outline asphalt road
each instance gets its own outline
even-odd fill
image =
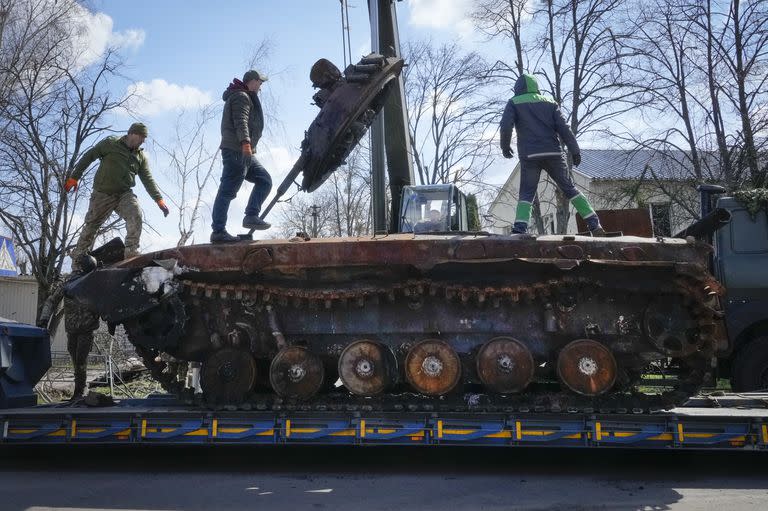
[[[153,448],[66,448],[0,449],[0,511],[82,510],[256,510],[267,509],[304,510],[496,510],[505,509],[550,510],[616,509],[625,510],[713,510],[768,509],[768,453],[712,453],[480,448],[281,447]]]

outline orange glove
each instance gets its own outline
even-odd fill
[[[250,143],[248,142],[243,142],[241,146],[243,155],[248,158],[251,158],[253,153],[252,152],[252,148]]]
[[[169,215],[170,211],[163,199],[160,199],[156,201],[156,202],[158,206],[162,211],[164,215],[165,218]]]
[[[70,192],[72,190],[77,190],[78,182],[77,180],[72,178],[68,178],[64,184],[64,188],[66,192]]]

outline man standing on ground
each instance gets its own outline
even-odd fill
[[[71,400],[82,398],[86,390],[88,358],[94,339],[94,331],[98,329],[100,321],[98,316],[72,298],[64,296],[64,282],[58,281],[52,285],[51,292],[43,306],[37,323],[39,327],[49,329],[50,320],[55,313],[62,299],[64,300],[64,322],[67,339],[67,348],[73,365],[74,381],[74,388]],[[96,266],[95,261],[91,256],[81,255],[73,264],[73,271],[68,280],[74,279],[83,274],[93,270]],[[52,337],[56,331],[50,331]]]
[[[264,129],[264,120],[262,108],[258,95],[261,86],[268,78],[255,70],[248,70],[241,81],[235,78],[222,95],[225,102],[221,124],[222,141],[220,146],[222,155],[223,170],[219,188],[212,210],[212,233],[210,239],[211,243],[232,242],[238,241],[237,237],[226,232],[227,214],[230,203],[236,196],[244,180],[254,183],[245,211],[245,216],[242,223],[244,228],[263,230],[272,226],[258,217],[261,207],[272,187],[271,177],[254,155],[255,149]]]
[[[500,125],[500,139],[502,152],[505,158],[513,158],[513,153],[510,146],[512,127],[516,128],[517,136],[517,145],[521,168],[518,206],[512,232],[516,234],[526,234],[530,218],[533,200],[537,190],[541,169],[545,170],[583,218],[592,234],[598,236],[605,235],[599,219],[586,197],[575,188],[568,171],[560,143],[560,139],[565,143],[571,155],[574,167],[581,163],[580,150],[574,135],[568,126],[558,106],[552,99],[539,94],[538,84],[532,75],[524,74],[517,79],[514,88],[515,96],[507,102]]]
[[[76,165],[72,176],[66,180],[64,188],[66,192],[77,189],[78,182],[89,165],[99,158],[100,163],[94,179],[93,189],[82,232],[72,255],[73,266],[80,256],[91,250],[98,230],[114,211],[126,222],[125,257],[133,257],[139,253],[139,245],[142,228],[142,215],[137,198],[132,190],[137,174],[148,192],[167,218],[169,211],[156,184],[151,175],[146,157],[140,147],[148,135],[147,127],[141,123],[135,123],[130,126],[127,135],[120,137],[113,136],[103,139],[92,148],[84,153]]]

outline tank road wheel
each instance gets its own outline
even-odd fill
[[[226,404],[237,404],[244,401],[249,391],[253,388],[256,377],[256,364],[251,354],[243,350],[226,347],[211,354],[202,364],[200,383],[204,396],[209,403]]]
[[[557,362],[557,373],[563,383],[576,393],[588,396],[598,396],[608,391],[615,383],[617,372],[617,365],[614,357],[610,350],[602,344],[592,340],[575,340],[564,347],[559,354]]]
[[[318,392],[322,388],[324,377],[324,367],[320,358],[305,348],[297,346],[291,346],[281,349],[270,364],[270,382],[273,389],[280,397],[289,398],[308,399]]]
[[[478,353],[476,359],[476,365],[478,376],[484,385],[493,392],[504,394],[522,391],[531,381],[534,375],[534,361],[531,352],[521,341],[508,337],[496,337],[484,344]]]
[[[384,346],[377,342],[369,340],[360,340],[354,342],[346,347],[341,354],[338,363],[338,369],[339,375],[344,385],[351,393],[362,396],[372,396],[380,394],[395,381],[396,362],[391,352]]]
[[[454,349],[445,342],[433,339],[428,339],[420,342],[410,349],[405,359],[405,373],[407,381],[419,392],[423,394],[436,396],[445,394],[452,390],[458,383],[461,375],[461,362]]]

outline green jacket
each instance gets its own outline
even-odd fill
[[[145,188],[154,201],[159,201],[162,196],[149,170],[147,159],[141,148],[134,150],[129,149],[125,142],[125,137],[118,137],[114,136],[105,138],[83,154],[77,163],[71,177],[76,180],[80,179],[86,169],[97,159],[101,160],[94,179],[93,189],[98,192],[110,194],[121,194],[130,190],[135,184],[135,178],[137,173]]]

